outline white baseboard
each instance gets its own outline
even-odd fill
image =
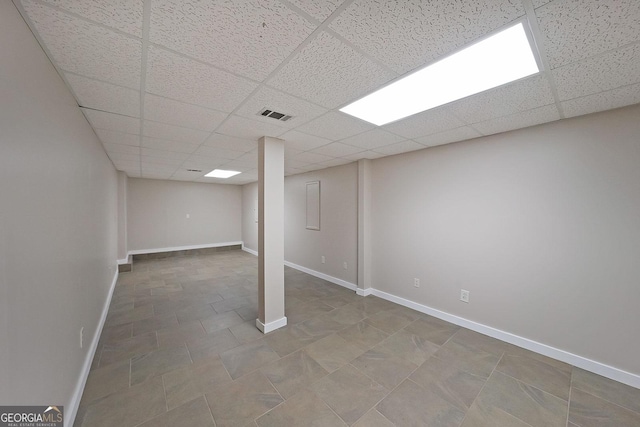
[[[193,245],[174,247],[157,248],[147,249],[131,250],[127,253],[130,255],[148,254],[164,252],[168,252],[188,250],[201,249],[220,247],[236,245],[241,245],[244,243],[241,241],[236,241],[232,242],[227,242],[197,245]]]
[[[258,252],[245,246],[244,247],[244,243],[242,246],[242,250],[251,254],[255,256],[258,256]]]
[[[283,317],[275,321],[264,324],[258,319],[256,319],[256,326],[262,333],[266,334],[287,325],[287,317]]]
[[[362,296],[367,296],[373,294],[373,289],[371,288],[361,289],[363,288],[357,288],[356,290],[356,294]]]
[[[372,294],[381,298],[466,328],[517,346],[575,366],[636,388],[640,388],[640,376],[578,355],[507,332],[457,316],[378,290],[373,289]]]
[[[127,264],[128,262],[128,258],[124,258],[126,259],[119,259],[117,260],[117,264],[120,265]]]
[[[355,284],[346,281],[311,269],[298,265],[288,261],[286,261],[283,263],[287,266],[306,273],[313,276],[317,277],[330,282],[344,287],[353,291],[356,291],[357,287]]]
[[[65,411],[65,425],[69,427],[73,426],[81,400],[84,389],[90,370],[93,359],[95,355],[103,327],[105,323],[111,301],[119,273],[117,267],[105,302],[103,308],[100,319],[93,337],[84,362],[80,376],[76,385],[69,409]]]

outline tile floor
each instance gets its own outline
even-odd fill
[[[218,426],[366,426],[545,427],[640,426],[640,391],[582,370],[459,327],[372,296],[363,298],[344,288],[286,267],[286,314],[290,325],[264,336],[254,327],[257,314],[257,258],[239,250],[212,254],[135,261],[133,273],[121,273],[76,419],[75,426]]]

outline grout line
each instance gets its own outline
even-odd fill
[[[214,424],[214,427],[218,426],[213,415],[212,409],[206,396],[206,394],[203,394],[202,398],[203,397],[208,408],[211,416],[211,418]]]
[[[160,376],[163,388],[163,392],[164,394],[166,411],[168,412],[169,411],[168,406],[167,396],[166,387],[164,381],[164,374],[160,375]]]
[[[573,385],[573,375],[574,367],[572,367],[572,369],[570,377],[569,392],[567,406],[567,414],[566,423],[567,427],[569,427],[570,408],[571,406],[571,397]]]

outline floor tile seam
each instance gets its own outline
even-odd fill
[[[574,371],[572,368],[570,376],[569,391],[567,406],[567,411],[566,426],[568,427],[569,425],[570,412],[571,404],[571,399],[573,387],[573,375]]]
[[[210,406],[209,400],[207,399],[206,394],[205,392],[201,397],[203,397],[208,408],[209,412],[210,415],[213,422],[213,426],[216,427],[217,425],[217,423],[214,416],[213,417],[213,412]]]
[[[544,390],[539,387],[535,386],[517,378],[498,370],[497,372],[512,379],[519,383],[535,389],[545,394],[550,396],[563,402],[568,402],[568,399],[564,399],[550,392]]]
[[[467,417],[469,410],[478,399],[482,392],[485,388],[489,380],[496,370],[497,367],[504,356],[505,352],[503,351],[498,361],[494,367],[492,371],[486,379],[484,383],[478,393],[473,400],[470,405],[466,412],[460,425],[462,426]],[[528,425],[530,425],[529,424],[512,415],[505,411],[501,411],[519,420]]]
[[[545,390],[537,386],[530,384],[527,382],[521,379],[519,379],[508,373],[499,368],[499,362],[497,366],[496,365],[496,370],[502,374],[503,374],[519,381],[527,385],[534,387],[543,391],[549,394],[553,395],[561,399],[562,400],[568,400],[558,396],[557,396],[553,393]],[[569,385],[571,389],[571,384],[572,372],[569,376]]]
[[[501,358],[499,358],[499,360],[494,367],[489,375],[490,376],[485,377],[481,375],[475,374],[465,369],[459,369],[459,371],[463,372],[476,378],[481,379],[486,382],[497,367]],[[440,357],[434,353],[430,356],[443,362],[449,364],[450,362],[445,359]],[[421,366],[428,362],[429,359],[428,359],[419,366]],[[499,371],[497,371],[501,373],[503,372]]]
[[[575,386],[575,387],[576,389],[593,397],[601,400],[625,410],[630,412],[636,415],[640,416],[640,412],[637,411],[624,406],[620,404],[596,395],[579,387],[580,386]],[[574,386],[572,385],[571,386],[572,389]]]

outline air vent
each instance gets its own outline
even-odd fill
[[[287,121],[293,118],[293,116],[271,110],[271,109],[264,108],[258,112],[258,115],[275,119],[276,120],[283,121]]]
[[[192,172],[198,172],[198,173],[202,172],[202,170],[192,169],[187,169],[187,171]]]

